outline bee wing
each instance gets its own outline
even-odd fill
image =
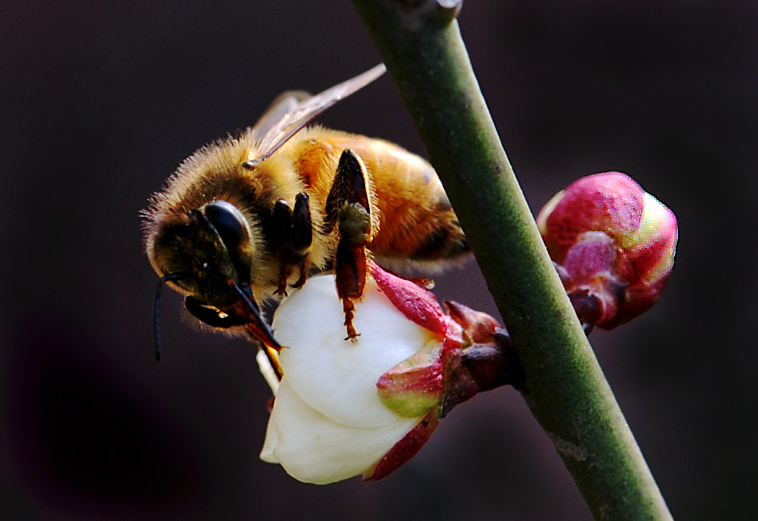
[[[259,120],[254,127],[256,135],[264,134],[256,149],[255,156],[246,163],[251,167],[267,159],[296,133],[316,117],[340,100],[356,92],[382,75],[387,70],[383,64],[379,64],[366,72],[311,97],[303,91],[289,91],[279,96]]]
[[[282,121],[287,115],[295,110],[299,104],[313,97],[309,92],[298,90],[284,92],[275,98],[268,108],[255,124],[253,127],[257,136],[264,136]]]

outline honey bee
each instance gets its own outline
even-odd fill
[[[185,296],[185,306],[191,315],[214,328],[243,331],[270,351],[281,348],[261,314],[258,304],[287,294],[288,289],[302,286],[310,274],[335,270],[338,293],[343,303],[348,339],[358,336],[352,325],[353,301],[362,298],[368,256],[392,270],[419,268],[432,272],[470,253],[468,243],[436,173],[427,161],[389,142],[316,126],[303,128],[333,104],[369,84],[385,72],[383,64],[314,96],[296,90],[281,94],[251,129],[201,148],[182,163],[162,191],[154,194],[143,214],[146,252],[152,265],[160,277],[155,302],[156,356],[160,360],[158,321],[161,287],[165,282]]]

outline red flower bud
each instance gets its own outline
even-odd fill
[[[587,176],[578,180],[552,198],[541,211],[536,220],[545,243],[580,319],[587,324],[610,329],[637,316],[651,307],[658,299],[665,286],[673,266],[678,232],[676,218],[672,212],[627,175],[615,171]]]

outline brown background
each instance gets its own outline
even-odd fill
[[[12,520],[460,519],[587,520],[590,516],[556,454],[515,391],[501,388],[453,411],[418,457],[386,481],[364,485],[358,479],[327,487],[302,485],[257,458],[265,430],[267,389],[257,371],[249,344],[197,332],[180,320],[178,297],[164,299],[165,362],[157,365],[152,358],[151,317],[155,277],[142,252],[138,212],[181,160],[201,144],[252,123],[275,95],[289,88],[323,89],[362,71],[380,60],[348,1],[75,1],[6,0],[0,10],[0,518]],[[757,74],[756,3],[745,0],[468,2],[459,19],[475,68],[510,157],[535,213],[553,193],[581,175],[613,169],[627,172],[674,209],[680,220],[679,256],[667,294],[652,312],[621,330],[592,334],[599,358],[676,519],[753,519],[758,518],[755,409],[758,366],[754,328],[758,314],[755,271]],[[334,127],[384,137],[422,153],[419,141],[388,77],[326,113],[322,121]],[[471,265],[438,280],[438,295],[495,312],[477,269]]]

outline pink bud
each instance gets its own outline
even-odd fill
[[[673,266],[678,233],[676,218],[672,212],[625,174],[618,172],[608,172],[587,176],[578,180],[552,198],[539,213],[537,221],[545,243],[580,319],[585,323],[608,329],[630,320],[650,308],[658,299],[665,286]]]

